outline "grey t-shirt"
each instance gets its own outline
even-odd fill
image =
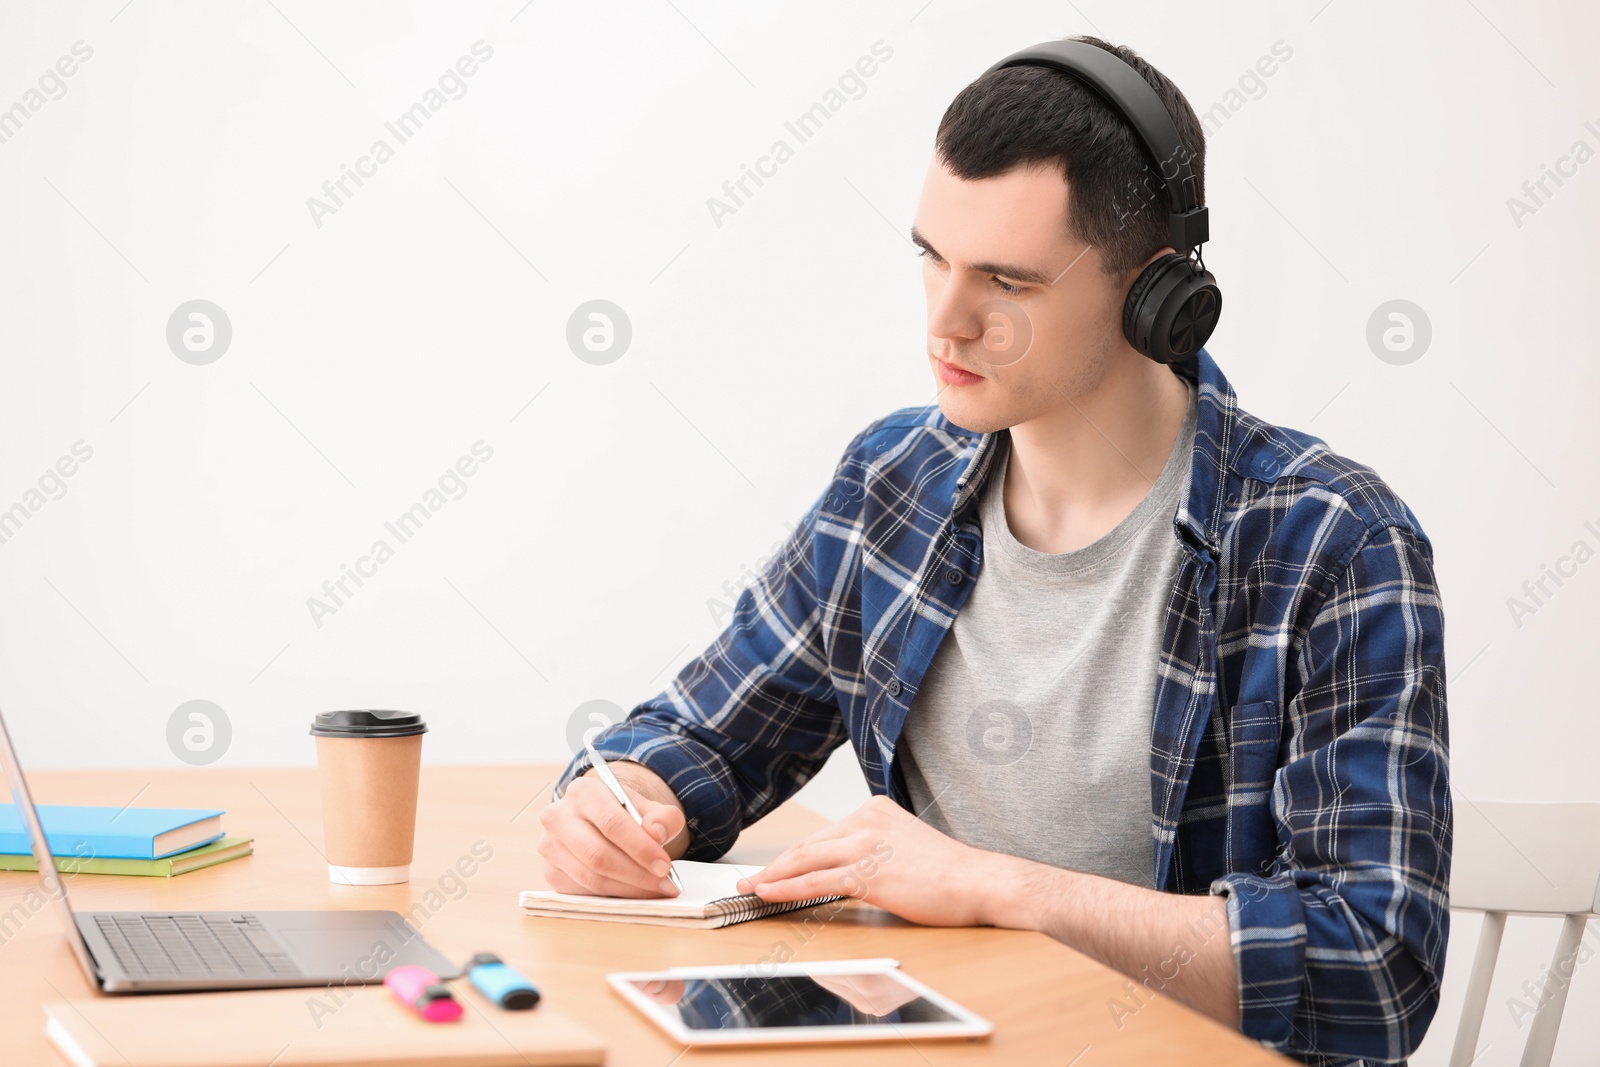
[[[1197,410],[1195,390],[1191,384],[1188,411],[1172,451],[1151,490],[1118,525],[1088,546],[1061,554],[1042,553],[1016,541],[1005,519],[1003,489],[1011,437],[1005,433],[978,508],[984,546],[982,568],[914,699],[896,748],[914,811],[937,829],[973,846],[1153,887],[1150,733],[1161,638],[1181,552],[1171,523],[1189,480]]]

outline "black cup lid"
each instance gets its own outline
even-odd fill
[[[425,733],[428,727],[419,713],[391,710],[342,710],[321,713],[316,716],[310,732],[314,736],[375,738],[409,736]]]

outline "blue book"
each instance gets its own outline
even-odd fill
[[[203,809],[127,808],[42,804],[36,806],[52,854],[58,858],[155,859],[166,858],[221,838],[221,810]],[[14,804],[0,804],[0,854],[20,855],[32,853],[28,833]]]

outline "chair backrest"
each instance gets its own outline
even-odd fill
[[[1454,793],[1450,902],[1452,909],[1484,911],[1485,916],[1450,1063],[1452,1067],[1466,1067],[1476,1059],[1478,1039],[1507,915],[1563,917],[1564,921],[1521,1060],[1522,1067],[1549,1067],[1579,947],[1590,916],[1600,912],[1600,803],[1559,803],[1475,802]]]

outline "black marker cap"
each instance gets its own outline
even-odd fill
[[[439,983],[426,986],[416,1002],[416,1008],[420,1010],[424,1009],[429,1005],[440,1000],[454,1000],[453,994],[447,985]]]
[[[525,1010],[533,1007],[540,1001],[540,994],[531,988],[524,986],[508,990],[500,997],[500,1007],[510,1010]]]

